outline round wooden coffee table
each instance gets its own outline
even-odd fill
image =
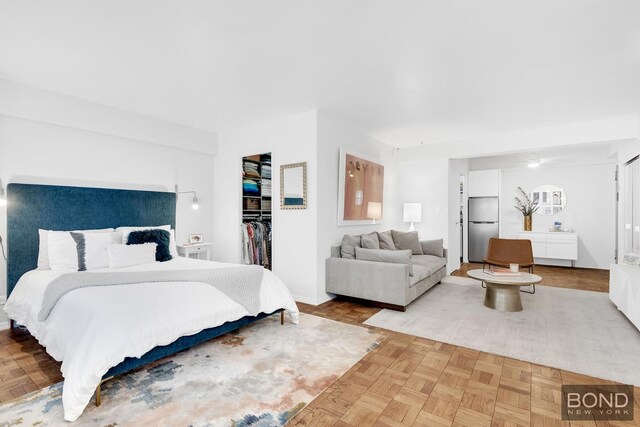
[[[486,307],[500,311],[509,312],[517,312],[523,310],[520,294],[520,287],[538,283],[542,281],[541,277],[534,274],[522,272],[520,277],[507,277],[488,274],[479,269],[467,271],[467,275],[472,278],[486,283],[486,290],[484,304]]]

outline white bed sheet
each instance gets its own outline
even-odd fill
[[[19,281],[5,305],[5,311],[9,317],[26,326],[30,332],[46,349],[53,358],[62,362],[62,373],[65,379],[63,390],[63,404],[66,421],[74,421],[81,415],[104,374],[127,357],[139,357],[156,346],[169,344],[182,336],[196,334],[204,329],[219,326],[226,322],[237,320],[249,314],[244,307],[235,302],[211,285],[194,282],[164,282],[85,288],[75,290],[62,297],[44,322],[37,321],[47,283],[70,271],[34,270],[25,274]],[[299,314],[294,299],[282,281],[269,270],[265,270],[260,295],[261,311],[267,313],[286,308],[292,321],[297,324]],[[215,268],[224,267],[228,264],[179,257],[165,263],[156,263],[114,270],[102,269],[92,271],[134,271]]]

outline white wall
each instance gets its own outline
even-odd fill
[[[457,222],[458,207],[452,208],[453,202],[450,197],[456,197],[459,190],[455,183],[459,184],[459,171],[463,169],[463,163],[455,163],[455,169],[450,171],[448,159],[433,159],[412,163],[402,163],[397,165],[398,175],[397,183],[398,203],[401,214],[403,203],[409,203],[413,202],[422,204],[422,222],[414,225],[421,239],[443,239],[445,248],[454,248],[449,254],[447,268],[448,272],[453,271],[459,263],[459,251],[458,247],[459,234],[453,230],[453,223]],[[408,229],[409,224],[399,222],[398,228],[402,230]],[[450,231],[450,222],[452,226]]]
[[[448,263],[447,267],[450,272],[460,268],[460,259],[462,255],[460,221],[460,207],[461,203],[460,188],[460,179],[461,175],[466,175],[467,171],[467,162],[459,159],[449,159],[449,165],[448,188],[448,212],[447,216],[448,224],[448,235],[447,239],[448,257]]]
[[[243,156],[268,152],[272,152],[273,224],[273,271],[284,281],[297,301],[318,305],[332,297],[325,292],[325,259],[330,256],[331,246],[340,244],[343,234],[357,234],[391,228],[397,217],[398,208],[394,198],[396,185],[395,171],[391,157],[393,149],[369,136],[341,120],[324,112],[314,110],[308,112],[254,125],[248,128],[223,133],[219,135],[218,153],[215,159],[215,195],[214,220],[216,248],[215,259],[226,262],[239,262],[241,254],[240,235],[241,213],[241,160]],[[385,188],[383,221],[377,225],[337,227],[339,156],[341,146],[385,163]],[[281,210],[279,206],[280,188],[279,170],[280,165],[307,161],[307,210]]]
[[[530,191],[538,185],[551,184],[561,187],[566,192],[567,202],[565,209],[559,214],[548,216],[533,214],[533,231],[547,231],[553,227],[554,221],[561,221],[564,227],[576,228],[579,238],[579,242],[577,267],[608,269],[614,258],[616,228],[615,227],[615,199],[614,164],[602,164],[565,167],[529,169],[531,168],[504,169],[502,173],[501,204],[501,238],[516,238],[518,232],[523,230],[523,218],[521,213],[514,208],[511,202],[516,195],[517,187],[521,186],[526,191]],[[541,264],[560,265],[570,265],[569,261],[536,260]]]
[[[213,133],[158,119],[62,94],[36,88],[6,80],[0,78],[0,115],[4,115],[58,125],[65,127],[153,143],[181,149],[212,154],[216,153],[217,137]]]
[[[29,88],[27,98],[37,103],[39,95],[47,98],[46,106],[52,114],[47,114],[43,105],[38,106],[35,118],[42,119],[47,116],[47,122],[19,117],[27,114],[27,109],[21,104],[22,92],[12,87],[11,96],[14,102],[10,103],[5,97],[1,102],[4,115],[0,114],[0,178],[5,186],[11,182],[20,182],[133,189],[163,190],[172,191],[177,183],[181,191],[196,190],[200,201],[200,210],[192,211],[190,196],[180,196],[177,209],[177,241],[184,242],[190,233],[203,233],[206,239],[211,239],[213,235],[212,217],[213,213],[213,155],[177,148],[182,140],[189,140],[194,135],[189,131],[180,134],[182,127],[164,123],[173,130],[172,136],[176,142],[175,146],[169,146],[164,139],[158,143],[129,138],[125,136],[103,133],[104,127],[98,126],[99,131],[91,131],[94,123],[91,117],[81,123],[81,117],[70,118],[83,107],[90,108],[106,122],[111,120],[115,123],[128,118],[131,127],[142,133],[147,126],[156,126],[159,121],[155,119],[141,120],[139,115],[120,110],[114,113],[114,109],[65,96]],[[0,295],[4,295],[6,287],[6,267],[4,260],[0,260]],[[0,208],[0,234],[6,238],[6,208]],[[80,124],[80,128],[58,125],[56,121]],[[149,128],[146,139],[152,140],[155,130]],[[216,134],[209,134],[209,139],[215,148]],[[0,325],[5,321],[3,312],[0,316]],[[0,86],[0,92],[7,87]]]
[[[318,295],[317,247],[317,215],[318,211],[317,194],[317,112],[313,110],[308,112],[287,117],[220,134],[218,152],[215,158],[214,177],[214,187],[215,197],[213,210],[215,243],[214,258],[220,261],[238,263],[241,257],[242,175],[242,156],[272,152],[273,248],[273,272],[284,281],[297,301],[315,303]],[[279,202],[280,194],[280,165],[307,161],[307,210],[281,210]]]
[[[330,298],[325,291],[325,261],[330,255],[330,248],[340,244],[344,234],[357,235],[374,231],[382,231],[397,227],[398,222],[401,221],[402,206],[397,197],[398,186],[395,163],[392,157],[393,148],[366,134],[342,120],[323,111],[318,111],[318,144],[317,148],[318,164],[318,237],[317,242],[318,302],[326,301]],[[383,204],[383,219],[376,225],[337,226],[339,177],[339,156],[340,146],[385,165]]]

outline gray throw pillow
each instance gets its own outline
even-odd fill
[[[412,254],[410,250],[388,250],[376,249],[356,248],[355,251],[357,260],[361,260],[390,263],[407,264],[409,265],[409,272],[410,276],[413,276]]]
[[[356,236],[344,235],[342,240],[341,247],[341,254],[342,258],[355,259],[355,247],[361,247],[361,236]]]
[[[397,250],[403,250],[407,249],[411,250],[413,255],[422,255],[423,253],[421,245],[419,240],[417,231],[409,232],[404,232],[393,230],[391,232],[395,246]]]
[[[380,247],[378,235],[376,232],[373,232],[369,234],[363,234],[361,237],[361,246],[362,248],[371,249],[380,249]]]
[[[380,249],[389,250],[396,250],[396,247],[393,240],[392,235],[390,230],[381,233],[379,232],[377,233],[379,240],[379,247]]]
[[[420,241],[422,249],[424,255],[431,255],[439,257],[444,257],[443,239],[435,239],[437,240],[432,240]]]

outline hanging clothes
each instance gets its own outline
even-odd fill
[[[271,256],[272,228],[270,222],[249,221],[242,224],[242,253],[243,263],[250,264],[261,265],[269,269],[271,268]]]

